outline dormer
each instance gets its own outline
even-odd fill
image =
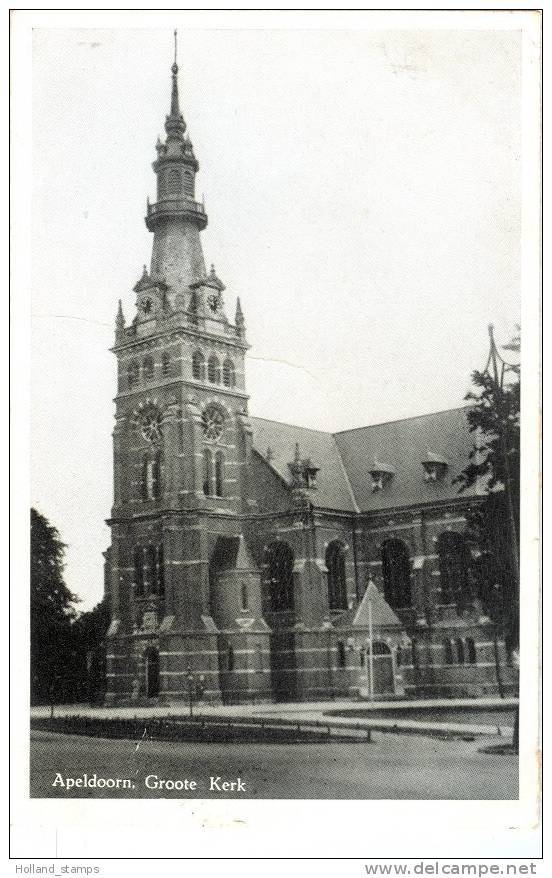
[[[309,489],[316,489],[317,485],[317,475],[320,468],[316,466],[310,457],[305,459],[302,461],[303,471],[303,475],[305,482],[305,486]]]
[[[317,485],[317,474],[320,470],[310,457],[301,458],[299,447],[299,443],[296,442],[294,460],[288,464],[292,478],[292,484],[294,488],[307,489],[316,489]]]
[[[424,479],[426,483],[437,482],[443,478],[448,468],[448,461],[444,458],[434,453],[428,447],[426,457],[422,462],[422,466],[424,471]]]
[[[375,493],[382,491],[387,483],[392,479],[395,474],[395,469],[389,464],[378,461],[376,456],[374,458],[374,463],[369,471],[372,479],[372,492]]]

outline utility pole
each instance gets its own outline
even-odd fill
[[[190,718],[193,718],[193,686],[194,678],[190,666],[187,666],[187,678],[188,688],[189,704]]]
[[[368,640],[369,650],[369,660],[366,667],[369,668],[369,697],[370,701],[374,701],[373,656],[373,633],[372,610],[372,602],[368,601],[368,612],[369,634]]]
[[[490,350],[486,370],[492,379],[494,400],[497,416],[496,420],[499,445],[503,469],[508,531],[508,544],[510,551],[510,564],[514,587],[515,598],[519,609],[520,603],[519,556],[519,537],[513,500],[512,485],[506,422],[507,412],[504,405],[504,379],[506,371],[517,371],[518,367],[505,362],[498,352],[494,336],[494,327],[490,323],[488,327],[490,343]],[[494,643],[497,683],[500,697],[504,699],[504,690],[500,668],[497,637],[497,631],[499,620],[505,629],[504,596],[499,584],[495,584],[497,619],[494,625]],[[518,735],[519,705],[516,710],[514,739]],[[488,370],[492,367],[492,373]]]
[[[504,407],[504,376],[507,365],[498,353],[494,337],[494,326],[490,323],[488,327],[490,342],[489,362],[492,366],[493,389],[497,414],[497,428],[504,471],[505,483],[505,493],[507,506],[510,535],[509,543],[511,548],[514,581],[516,588],[516,596],[519,601],[519,563],[518,536],[512,494],[512,483],[508,450],[506,443],[505,430],[503,420],[505,416]],[[501,368],[499,374],[499,358],[501,362]]]
[[[494,651],[496,676],[500,699],[504,699],[504,689],[502,681],[502,676],[500,668],[500,663],[498,639],[499,620],[503,622],[503,612],[498,612],[501,605],[501,587],[499,583],[497,583],[493,586],[495,594],[495,606],[497,613],[497,617],[493,624],[493,629]]]

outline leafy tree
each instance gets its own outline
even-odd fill
[[[71,623],[75,616],[74,604],[79,600],[66,586],[63,577],[65,545],[61,540],[58,530],[37,510],[31,508],[30,529],[31,639],[31,696],[33,703],[64,700],[68,693],[69,670],[72,666],[72,640]]]
[[[91,610],[83,613],[72,623],[72,633],[75,656],[74,691],[72,700],[79,701],[94,701],[101,700],[105,692],[106,676],[104,639],[110,622],[110,614],[107,599],[105,598]]]
[[[469,456],[469,463],[456,480],[462,491],[475,485],[485,488],[486,494],[485,501],[471,513],[468,519],[468,534],[483,552],[478,571],[480,595],[491,617],[504,623],[509,646],[514,647],[518,641],[519,607],[519,519],[520,497],[520,371],[518,366],[508,364],[498,353],[490,326],[491,348],[486,370],[472,372],[472,381],[476,389],[465,397],[472,404],[467,413],[469,429],[475,436],[474,446]],[[519,332],[505,348],[510,351],[520,352]]]

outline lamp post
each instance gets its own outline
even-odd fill
[[[92,670],[94,654],[93,650],[86,650],[86,689],[87,699],[91,705],[93,703],[92,686]]]
[[[498,610],[502,608],[502,591],[500,583],[495,583],[493,587],[495,595],[495,601],[496,617],[493,623],[493,633],[495,665],[497,684],[500,698],[504,699],[504,692],[500,667],[499,649],[498,640],[498,632],[499,624],[502,620],[502,613]]]
[[[366,664],[368,681],[368,693],[370,702],[374,700],[374,690],[373,667],[373,631],[372,608],[372,602],[368,601],[368,636],[367,659]]]
[[[519,755],[519,700],[515,710],[512,743],[512,747],[515,753]],[[519,650],[514,650],[512,654],[512,659],[513,665],[519,669]]]
[[[188,664],[186,675],[188,686],[189,706],[190,714],[190,718],[193,718],[193,688],[194,678],[193,674],[189,665]]]

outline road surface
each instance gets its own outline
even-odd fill
[[[288,798],[337,799],[515,799],[518,795],[517,758],[510,755],[481,754],[477,749],[489,742],[479,738],[472,742],[457,740],[447,741],[414,735],[374,733],[372,743],[268,744],[220,744],[156,742],[145,738],[139,741],[109,740],[33,730],[31,734],[31,796],[42,798],[60,797],[121,798],[204,798],[284,799]],[[67,787],[80,779],[82,786]],[[171,789],[167,781],[180,783]]]

